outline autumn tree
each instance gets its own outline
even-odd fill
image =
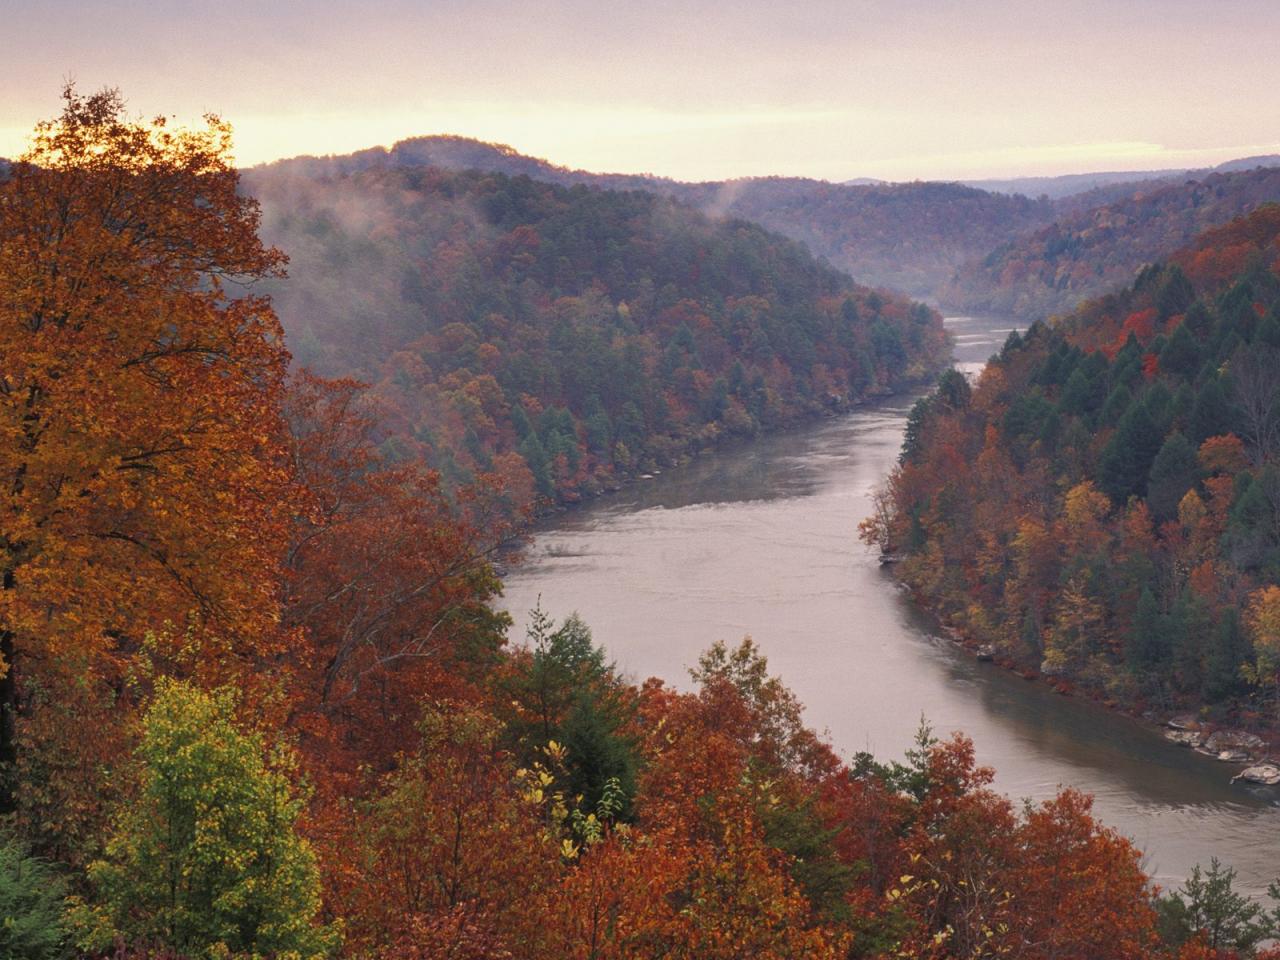
[[[285,407],[289,427],[288,454],[301,494],[285,555],[283,626],[301,637],[284,658],[295,683],[298,725],[307,735],[308,754],[328,770],[347,771],[359,763],[387,763],[412,732],[420,714],[420,702],[436,682],[450,683],[476,677],[493,666],[507,618],[488,605],[500,588],[489,555],[512,533],[512,519],[499,517],[496,486],[446,493],[438,474],[415,463],[388,464],[376,446],[377,407],[370,402],[362,385],[352,380],[326,380],[302,371],[291,377]]]
[[[98,949],[114,940],[168,946],[182,955],[203,958],[252,955],[292,956],[307,960],[327,955],[336,941],[333,933],[314,922],[320,906],[319,879],[314,853],[295,830],[306,798],[291,784],[292,764],[288,750],[268,747],[262,735],[241,731],[233,719],[234,700],[227,690],[210,695],[184,683],[162,681],[144,719],[144,733],[137,751],[141,781],[137,799],[122,808],[104,860],[92,864],[89,874],[97,895],[96,903],[79,907],[75,913],[83,946]]]
[[[411,934],[416,927],[432,931],[447,918],[509,947],[530,935],[530,921],[522,906],[540,884],[548,882],[558,867],[558,839],[548,834],[541,783],[520,784],[512,758],[497,744],[501,725],[482,708],[454,701],[426,704],[421,715],[418,748],[402,753],[398,769],[382,778],[373,800],[357,806],[353,814],[355,862],[348,879],[331,891],[331,900],[350,920],[351,937],[359,946],[372,947]]]
[[[253,282],[280,274],[284,257],[259,243],[257,204],[238,194],[228,126],[212,116],[201,130],[172,130],[164,119],[132,122],[114,90],[85,97],[68,87],[61,117],[38,125],[29,148],[0,187],[0,457],[5,503],[0,519],[0,652],[5,670],[0,686],[0,761],[10,768],[17,758],[15,728],[42,690],[71,699],[118,675],[147,630],[176,625],[171,634],[201,647],[215,636],[225,642],[218,656],[191,664],[211,677],[235,668],[276,631],[275,575],[282,542],[285,475],[280,448],[279,391],[287,360],[278,323],[266,300],[251,293]],[[13,809],[15,783],[0,791],[0,806]],[[76,751],[74,738],[52,749]]]

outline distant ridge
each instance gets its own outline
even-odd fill
[[[512,147],[448,134],[416,137],[346,155],[296,157],[246,170],[246,183],[265,177],[341,178],[373,169],[439,168],[452,171],[475,170],[572,187],[657,193],[714,216],[749,220],[803,243],[815,254],[862,283],[977,310],[1052,312],[1131,278],[1133,250],[1158,254],[1170,248],[1087,229],[1093,213],[1194,180],[1280,167],[1280,154],[1240,158],[1207,170],[1120,171],[997,180],[888,182],[865,177],[841,183],[806,178],[774,176],[693,183],[647,174],[597,173],[565,167],[521,153]],[[1133,248],[1114,254],[1120,273],[1105,269],[1081,279],[1057,273],[1045,280],[1019,279],[1035,289],[996,289],[1008,280],[982,276],[1026,245],[1047,244],[1050,258],[1061,256],[1057,241],[1035,237],[1050,227],[1076,236],[1072,249],[1116,244]],[[1178,226],[1168,240],[1176,246],[1217,219]]]
[[[1105,202],[1107,187],[1062,202],[1076,204],[1055,222],[1035,232],[1015,238],[958,271],[952,282],[938,292],[938,300],[951,309],[1035,320],[1068,311],[1082,301],[1128,284],[1142,266],[1166,258],[1205,230],[1220,226],[1269,202],[1280,202],[1280,167],[1255,165],[1247,169],[1144,181],[1122,198]]]
[[[1016,193],[1031,197],[1044,196],[1057,200],[1100,188],[1139,183],[1144,181],[1171,180],[1189,176],[1203,177],[1211,173],[1247,171],[1260,167],[1280,167],[1280,155],[1273,154],[1249,157],[1228,161],[1211,168],[1183,168],[1159,170],[1095,172],[1045,177],[1020,177],[1005,179],[984,179],[959,181],[967,185],[993,192],[1011,194]]]
[[[917,296],[930,296],[964,263],[985,253],[1011,236],[1049,224],[1057,213],[1047,202],[985,191],[955,183],[921,182],[897,184],[878,181],[846,184],[796,177],[764,177],[692,184],[650,175],[599,174],[563,167],[519,153],[511,147],[455,136],[424,136],[343,156],[299,157],[247,170],[247,180],[284,174],[309,178],[343,177],[376,168],[389,169],[433,167],[455,171],[469,169],[533,179],[562,186],[584,186],[608,190],[637,190],[664,195],[711,215],[753,221],[807,245],[812,252],[866,285],[895,289]]]

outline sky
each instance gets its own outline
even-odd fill
[[[242,166],[300,154],[344,153],[417,135],[451,133],[502,143],[562,165],[601,172],[651,173],[689,180],[777,174],[827,178],[952,179],[1205,166],[1233,158],[1280,151],[1279,0],[812,0],[803,4],[781,0],[314,0],[0,0],[0,156],[17,156],[35,122],[58,114],[60,89],[70,80],[83,92],[117,86],[140,117],[165,114],[189,123],[212,111],[232,123]]]

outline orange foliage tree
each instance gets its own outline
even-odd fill
[[[229,155],[229,127],[212,116],[201,130],[171,130],[162,117],[145,124],[127,119],[119,94],[108,90],[85,98],[68,87],[61,117],[37,126],[29,149],[0,187],[0,464],[5,500],[0,526],[0,649],[5,677],[0,685],[0,759],[12,767],[23,745],[57,734],[64,740],[57,752],[77,753],[76,723],[28,722],[34,703],[68,705],[116,697],[122,671],[149,632],[181,641],[179,647],[156,646],[157,656],[177,656],[208,680],[244,666],[277,631],[276,573],[285,531],[287,475],[281,454],[279,400],[287,360],[278,323],[266,300],[250,293],[254,281],[280,274],[285,257],[258,242],[258,206],[237,193],[237,174]],[[20,789],[34,791],[42,778],[22,772]],[[0,791],[0,806],[14,807],[16,787]],[[44,782],[47,800],[63,788]]]
[[[374,444],[375,416],[359,383],[349,380],[328,381],[303,372],[292,377],[286,405],[293,472],[305,493],[287,551],[284,624],[302,637],[289,656],[297,687],[298,724],[308,734],[307,747],[328,741],[322,764],[329,773],[349,771],[358,763],[384,765],[412,733],[424,694],[441,694],[492,663],[507,620],[487,604],[500,588],[488,557],[513,529],[488,511],[494,496],[464,490],[453,503],[441,488],[438,475],[412,463],[387,467]]]

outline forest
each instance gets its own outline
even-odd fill
[[[673,199],[715,217],[739,217],[801,242],[816,255],[868,286],[892,288],[914,296],[932,295],[964,264],[982,257],[1008,238],[1049,225],[1057,214],[1055,206],[1046,201],[979,190],[956,183],[841,184],[803,178],[769,177],[690,183],[649,176],[600,174],[564,168],[523,155],[508,147],[461,138],[440,136],[409,139],[386,150],[376,149],[343,156],[286,160],[247,172],[249,184],[288,177],[331,178],[374,169],[413,169],[427,166],[456,170],[476,169],[566,186],[585,186],[614,191],[644,191]]]
[[[130,119],[118,94],[66,92],[63,114],[40,125],[0,188],[0,466],[6,481],[0,696],[0,954],[19,959],[204,960],[345,957],[390,960],[953,957],[1265,958],[1280,912],[1231,892],[1231,871],[1214,864],[1175,894],[1154,888],[1132,843],[1095,820],[1088,797],[1067,788],[1043,803],[1019,805],[996,793],[963,735],[938,740],[926,727],[903,759],[842,758],[803,722],[802,709],[753,642],[708,645],[686,691],[621,676],[582,620],[535,611],[526,644],[507,646],[492,550],[516,531],[503,519],[501,478],[445,479],[423,448],[389,440],[386,385],[333,376],[294,364],[267,290],[280,288],[287,261],[259,237],[261,211],[229,161],[231,127],[214,117],[198,130]],[[471,348],[441,277],[459,284],[515,347],[542,322],[586,323],[585,303],[629,337],[668,321],[696,333],[674,337],[672,382],[696,349],[713,372],[717,325],[741,316],[707,291],[704,325],[690,264],[749,298],[775,375],[805,344],[774,343],[773,309],[826,345],[884,364],[887,385],[938,336],[934,315],[858,288],[749,226],[712,226],[635,195],[582,196],[497,177],[394,178],[397,203],[427,205],[428,189],[467,200],[490,196],[488,262],[423,278],[422,296],[449,321],[431,336],[509,376],[498,343]],[[1169,415],[1156,458],[1173,466],[1138,474],[1124,457],[1083,485],[1081,538],[1111,536],[1110,515],[1126,495],[1124,531],[1142,532],[1172,496],[1193,528],[1158,527],[1170,550],[1206,549],[1205,535],[1238,510],[1264,510],[1271,435],[1176,411],[1185,385],[1191,410],[1239,388],[1241,345],[1269,343],[1276,323],[1274,209],[1159,268],[1064,339],[1040,327],[1010,347],[971,396],[953,378],[919,416],[899,480],[927,474],[942,417],[975,422],[1003,397],[997,384],[1059,357],[1039,407],[1009,419],[1017,441],[1007,481],[1049,471],[1073,446],[1041,446],[1061,380],[1099,389],[1113,378],[1128,419]],[[654,284],[655,309],[622,259],[599,289],[584,290],[571,225],[630,224],[626,217],[670,217],[685,273]],[[1262,651],[1273,543],[1262,539],[1239,556],[1241,585],[1195,573],[1192,585],[1254,590],[1242,635]],[[444,203],[433,258],[469,260],[476,226]],[[1177,428],[1197,441],[1195,475],[1165,450]],[[939,546],[937,520],[903,513],[904,532]],[[739,276],[712,253],[735,240],[751,269]],[[903,351],[865,354],[861,336],[879,329]],[[298,218],[322,239],[335,223],[304,208]],[[540,255],[539,210],[560,253]],[[402,330],[373,333],[366,360]],[[326,247],[358,261],[383,251]],[[656,250],[644,269],[678,268]],[[616,243],[646,246],[628,225]]]
[[[1184,180],[1151,181],[1123,187],[1119,197],[1111,186],[1058,201],[1058,215],[1054,222],[1032,232],[1005,240],[984,256],[964,265],[937,292],[938,299],[950,309],[993,313],[1032,321],[1067,312],[1085,300],[1129,283],[1142,266],[1168,257],[1192,242],[1203,230],[1223,225],[1267,202],[1280,202],[1280,167],[1260,167],[1256,169],[1194,175]]]
[[[1280,502],[1276,495],[1280,429],[1275,400],[1280,378],[1280,205],[1271,204],[1202,236],[1167,260],[1144,268],[1130,287],[1087,304],[1052,326],[1038,323],[1009,341],[972,387],[954,371],[912,411],[901,461],[863,534],[890,552],[902,551],[901,575],[966,634],[996,647],[1012,664],[1083,688],[1120,705],[1166,711],[1185,706],[1220,720],[1273,727],[1280,718]]]
[[[569,169],[518,153],[512,148],[452,135],[406,139],[393,146],[328,157],[300,157],[253,169],[246,174],[250,185],[292,179],[333,180],[373,170],[409,170],[430,167],[457,171],[480,170],[565,186],[654,193],[696,208],[713,217],[738,216],[804,244],[814,254],[868,286],[897,290],[941,304],[947,309],[1037,320],[1068,311],[1084,300],[1128,283],[1142,265],[1171,255],[1206,229],[1224,224],[1266,202],[1280,202],[1280,169],[1275,156],[1259,156],[1198,170],[964,182],[836,183],[802,178],[770,177],[691,183],[644,175],[601,174]]]
[[[424,167],[375,168],[336,176],[294,176],[286,166],[251,174],[247,185],[265,208],[263,236],[290,254],[289,280],[268,284],[297,362],[328,376],[358,376],[380,407],[387,456],[428,463],[451,487],[499,476],[515,504],[568,502],[668,466],[725,438],[746,437],[807,417],[844,410],[864,399],[935,377],[949,352],[938,313],[896,295],[856,286],[793,242],[742,220],[712,220],[683,205],[648,193],[561,187],[519,176]]]

